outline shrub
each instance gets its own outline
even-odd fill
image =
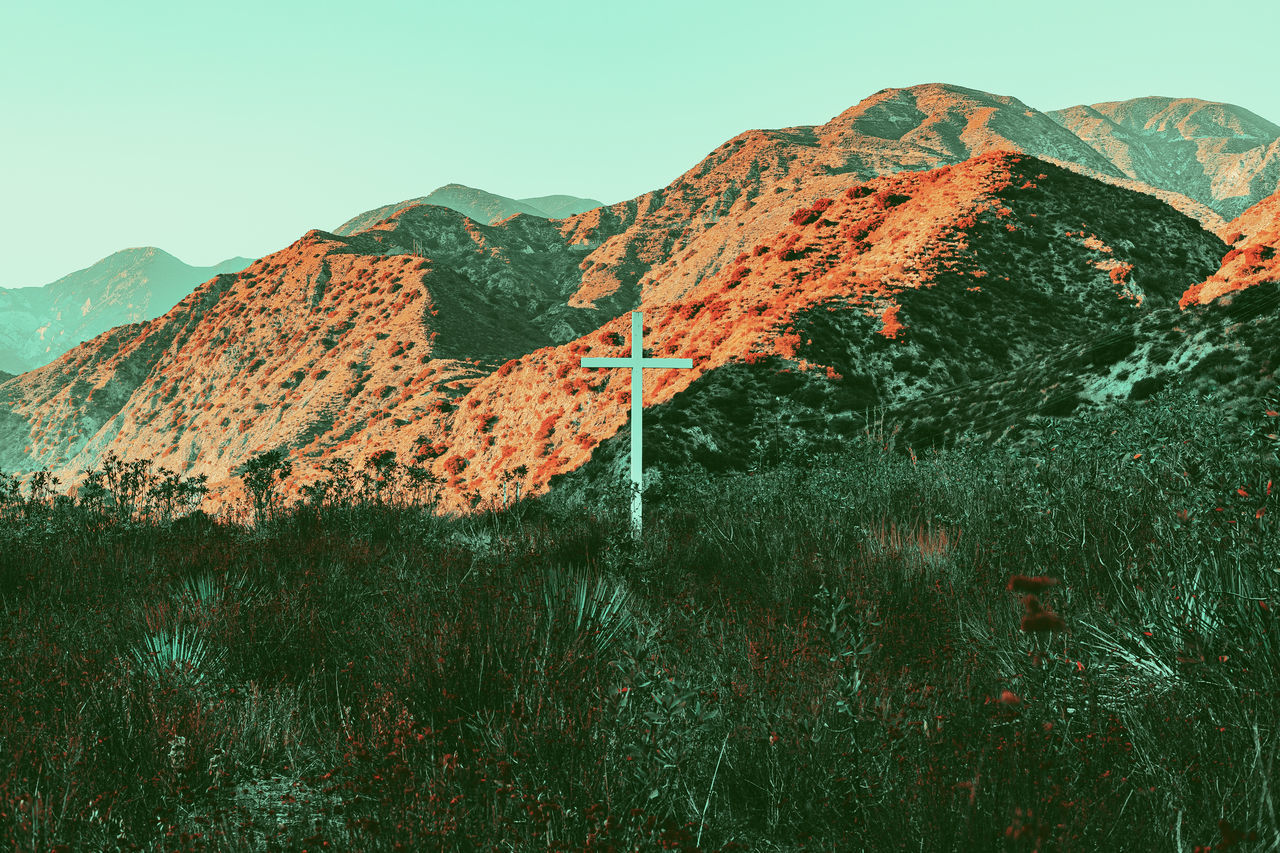
[[[804,226],[812,223],[818,219],[823,212],[829,208],[833,201],[831,198],[822,198],[815,201],[813,205],[807,208],[801,208],[794,212],[790,218],[791,223],[798,226]]]
[[[552,414],[543,420],[537,432],[534,437],[534,441],[544,441],[551,437],[555,431],[555,425],[559,416],[558,414]]]
[[[875,193],[874,201],[877,206],[883,209],[891,208],[910,200],[910,196],[891,192],[887,190],[882,190]]]

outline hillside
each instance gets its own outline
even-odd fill
[[[1188,98],[1148,97],[1136,99],[1071,107],[1046,114],[1081,139],[1125,176],[1149,185],[1180,193],[1207,206],[1228,220],[1280,188],[1280,127],[1239,106]]]
[[[426,196],[387,205],[359,214],[335,229],[333,233],[339,236],[350,236],[410,207],[421,204],[442,206],[458,212],[479,223],[492,224],[518,213],[549,219],[568,217],[600,206],[602,202],[565,195],[553,195],[517,200],[458,184],[450,184],[438,188]]]
[[[116,326],[154,319],[170,309],[198,284],[219,273],[237,271],[249,265],[250,259],[233,258],[211,267],[193,267],[158,248],[146,247],[123,250],[44,286],[13,289],[0,288],[0,369],[10,373],[21,373],[52,361],[78,344]]]
[[[567,242],[576,225],[523,217],[484,227],[440,207],[418,205],[350,238],[315,231],[237,275],[218,276],[153,323],[113,330],[39,370],[0,385],[3,469],[87,468],[108,450],[209,476],[224,501],[229,472],[255,453],[283,444],[295,454],[295,490],[333,456],[358,463],[380,449],[427,465],[446,482],[445,505],[460,510],[469,491],[487,499],[522,464],[524,493],[543,492],[553,476],[580,467],[602,441],[616,445],[627,420],[627,378],[577,367],[580,356],[620,354],[634,302],[603,294],[594,307],[572,304],[591,245]],[[997,152],[955,166],[845,184],[830,201],[790,212],[779,227],[715,273],[693,281],[683,265],[654,270],[643,294],[647,352],[693,357],[695,369],[646,376],[646,404],[655,410],[655,430],[675,433],[654,443],[655,463],[674,448],[713,465],[735,464],[772,423],[766,400],[783,395],[825,418],[843,412],[842,430],[862,425],[849,414],[868,405],[892,405],[1003,370],[1133,322],[1213,270],[1224,245],[1193,222],[1156,201],[1023,156]],[[687,258],[721,251],[714,232],[690,241]]]
[[[776,282],[796,300],[757,335],[744,356],[699,374],[701,346],[654,347],[655,354],[694,355],[694,371],[664,371],[684,394],[646,393],[646,466],[650,473],[695,463],[712,470],[754,468],[809,447],[840,448],[842,439],[882,421],[899,423],[901,444],[949,443],[966,431],[992,438],[1017,437],[1052,417],[1146,395],[1178,377],[1223,383],[1222,364],[1253,365],[1252,351],[1235,353],[1224,331],[1232,319],[1211,310],[1191,321],[1176,306],[1185,284],[1213,271],[1224,245],[1194,222],[1148,196],[1113,187],[1034,159],[1000,152],[922,174],[877,179],[839,196],[819,214],[802,212],[772,243],[786,251],[753,252],[723,280],[736,283],[731,296],[750,305],[754,294],[741,290],[755,280],[762,285],[766,319],[777,309]],[[590,489],[624,472],[630,438],[625,426],[597,450],[590,465],[552,482],[555,488]],[[753,323],[729,310],[716,320],[738,333]]]
[[[1220,268],[1212,276],[1188,289],[1180,301],[1181,305],[1205,305],[1215,301],[1226,301],[1234,293],[1260,285],[1272,285],[1280,281],[1280,190],[1248,209],[1225,227],[1231,248],[1222,259]]]
[[[386,226],[347,239],[314,230],[289,247],[256,262],[240,273],[215,276],[155,322],[118,327],[76,348],[49,365],[0,385],[0,468],[23,471],[47,465],[79,471],[92,466],[107,448],[134,459],[141,451],[161,464],[217,478],[264,446],[288,440],[314,454],[356,449],[371,421],[387,414],[426,433],[464,383],[513,355],[572,338],[614,315],[564,306],[576,283],[583,249],[567,246],[555,225],[542,218],[518,217],[500,228],[479,225],[450,209],[418,205],[389,220]],[[409,253],[411,246],[426,246],[431,259]]]
[[[573,304],[589,304],[598,296],[643,285],[655,275],[679,274],[690,286],[777,230],[795,208],[838,193],[852,182],[905,171],[921,171],[964,161],[972,156],[999,150],[1021,151],[1112,184],[1155,196],[1212,229],[1224,221],[1205,206],[1175,192],[1133,181],[1066,129],[1016,99],[948,85],[930,84],[901,89],[883,89],[823,125],[748,131],[729,140],[664,189],[573,217],[568,227],[573,239],[603,241],[584,261],[583,284]]]

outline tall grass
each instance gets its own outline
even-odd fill
[[[970,441],[940,452],[890,455],[874,437],[822,458],[799,459],[749,476],[671,472],[647,502],[646,539],[629,542],[626,499],[584,508],[547,496],[461,518],[440,518],[411,502],[371,499],[344,506],[321,499],[264,516],[259,529],[217,522],[103,523],[101,509],[9,494],[0,525],[0,704],[0,839],[11,849],[632,849],[1136,850],[1210,848],[1229,842],[1280,850],[1275,804],[1280,632],[1273,615],[1278,593],[1274,424],[1260,407],[1254,432],[1226,430],[1207,402],[1172,389],[1141,405],[1073,419],[1016,448]]]

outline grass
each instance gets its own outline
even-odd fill
[[[0,843],[11,849],[189,850],[414,849],[577,850],[1029,850],[1280,849],[1274,800],[1280,693],[1276,498],[1266,487],[1280,472],[1266,414],[1255,433],[1223,431],[1212,405],[1172,390],[1104,415],[1076,416],[1015,449],[965,441],[946,451],[897,454],[880,438],[750,475],[671,472],[647,502],[644,544],[628,542],[626,498],[588,509],[548,496],[462,518],[441,518],[420,507],[370,502],[280,510],[259,524],[130,522],[101,509],[9,497],[0,521]]]

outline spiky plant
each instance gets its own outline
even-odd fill
[[[602,659],[634,624],[634,617],[628,607],[630,593],[623,582],[603,577],[591,578],[583,571],[551,569],[544,588],[544,600],[547,616],[547,642],[549,647],[552,636],[564,637],[568,646],[597,659]]]
[[[225,650],[219,649],[199,633],[195,626],[184,625],[152,632],[143,638],[142,648],[131,649],[131,657],[142,672],[155,681],[173,680],[194,686],[205,685],[212,679],[220,675],[226,655]]]

